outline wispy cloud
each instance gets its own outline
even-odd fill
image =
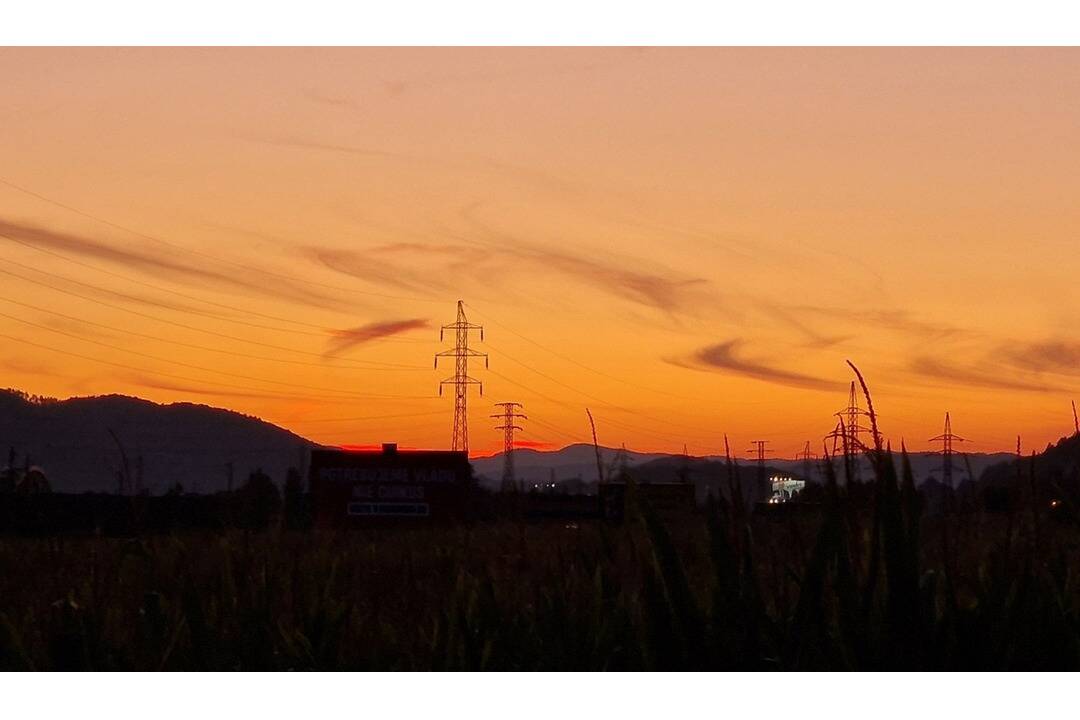
[[[908,311],[896,309],[852,309],[846,308],[799,305],[786,307],[782,310],[774,307],[774,312],[783,312],[795,322],[794,316],[806,316],[845,321],[859,326],[884,328],[893,331],[918,335],[925,338],[941,340],[971,333],[969,331],[947,323],[935,323],[919,317]]]
[[[314,150],[353,155],[402,159],[410,159],[409,155],[373,148],[328,142],[312,141],[297,138],[284,137],[280,138],[247,138],[256,142],[268,145],[308,150]]]
[[[1000,348],[999,354],[1017,367],[1030,372],[1049,372],[1066,375],[1080,375],[1080,343],[1058,339],[1029,343],[1019,343],[1011,342]]]
[[[833,391],[843,387],[841,383],[775,367],[764,362],[738,357],[736,351],[745,343],[740,339],[734,339],[702,348],[688,358],[666,360],[672,364],[691,369],[717,371],[785,386],[816,390]]]
[[[0,218],[0,235],[5,236],[8,242],[29,245],[45,251],[102,261],[173,281],[273,297],[284,297],[316,307],[337,307],[341,303],[330,296],[292,282],[286,278],[277,278],[271,283],[255,279],[251,276],[262,274],[257,267],[251,266],[250,271],[221,269],[220,265],[209,267],[180,259],[181,255],[177,251],[151,252],[145,243],[136,246],[123,246],[68,232],[59,231]]]
[[[570,277],[596,285],[610,293],[626,300],[669,312],[685,311],[694,306],[690,298],[690,294],[707,286],[709,282],[700,278],[679,278],[639,266],[635,267],[571,254],[549,248],[519,247],[509,249],[508,253],[535,266],[549,268]]]
[[[413,330],[429,327],[429,321],[424,319],[403,320],[373,323],[354,328],[331,331],[333,335],[322,355],[326,358],[334,357],[352,348],[362,344]]]
[[[965,366],[928,356],[922,356],[912,359],[908,368],[917,376],[927,379],[942,381],[952,385],[989,389],[1036,392],[1061,392],[1063,388],[1046,384],[1037,380],[1017,377],[1014,370],[984,366],[980,367]]]
[[[386,286],[418,292],[449,290],[450,280],[459,285],[463,277],[487,282],[510,273],[533,275],[537,273],[554,273],[630,302],[670,313],[689,312],[701,306],[710,283],[703,279],[682,277],[653,267],[607,258],[602,259],[523,243],[491,244],[443,243],[421,243],[411,242],[377,246],[363,252],[310,245],[302,251],[323,266],[354,278]]]
[[[303,254],[326,268],[355,279],[400,291],[421,294],[450,289],[451,272],[466,254],[466,248],[457,254],[434,247],[430,249],[415,247],[405,251],[377,247],[361,252],[352,250],[313,246],[302,248]],[[479,265],[461,271],[477,272]]]
[[[471,235],[483,236],[485,249],[510,259],[515,265],[556,272],[623,299],[671,314],[694,312],[707,301],[706,292],[710,287],[709,281],[699,277],[688,277],[664,267],[658,262],[625,257],[612,250],[571,252],[557,248],[578,245],[569,241],[538,243],[491,226],[478,217],[478,205],[474,204],[463,209],[462,218],[472,226]]]

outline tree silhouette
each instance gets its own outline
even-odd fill
[[[289,467],[284,488],[284,511],[286,528],[294,530],[299,529],[305,525],[304,510],[304,495],[302,478],[299,471],[294,467]]]

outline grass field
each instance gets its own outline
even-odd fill
[[[515,521],[334,534],[317,531],[194,531],[127,539],[83,537],[0,539],[0,667],[7,669],[865,669],[889,668],[982,669],[1080,668],[1080,594],[1075,580],[1080,563],[1080,530],[1071,519],[1043,512],[1035,503],[992,516],[975,509],[925,519],[902,459],[881,454],[870,502],[855,501],[831,475],[821,504],[804,513],[750,516],[735,503],[714,502],[701,514],[666,523],[639,505],[622,526],[551,521],[534,525]]]

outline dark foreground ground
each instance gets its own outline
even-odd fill
[[[265,530],[180,530],[126,539],[92,535],[0,538],[0,669],[813,669],[1080,669],[1080,530],[1071,515],[1036,504],[991,514],[975,507],[927,518],[911,488],[886,477],[876,482],[868,502],[857,501],[833,486],[817,505],[783,513],[749,515],[715,503],[700,514],[664,521],[640,506],[620,526],[586,521],[503,522],[335,533],[285,529],[280,521]]]

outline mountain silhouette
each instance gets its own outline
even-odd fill
[[[279,484],[283,483],[289,467],[303,468],[312,442],[278,426],[232,411],[190,403],[160,404],[120,394],[62,400],[33,398],[15,390],[0,391],[0,466],[8,465],[9,448],[14,448],[16,468],[31,464],[42,468],[54,492],[116,492],[126,454],[129,478],[141,474],[143,487],[152,494],[159,494],[179,483],[186,491],[209,492],[226,489],[228,482],[227,463],[232,463],[235,488],[241,486],[251,472],[260,468]]]
[[[553,470],[557,480],[581,479],[586,482],[595,482],[597,475],[595,448],[592,444],[578,443],[554,451],[544,451],[528,448],[515,449],[514,453],[515,477],[527,486],[549,481]],[[472,465],[481,484],[495,488],[499,486],[503,465],[503,454],[499,453],[493,456],[473,459]],[[671,456],[663,453],[644,453],[625,450],[626,465],[630,467]],[[606,473],[620,453],[620,449],[600,446],[601,460]]]

